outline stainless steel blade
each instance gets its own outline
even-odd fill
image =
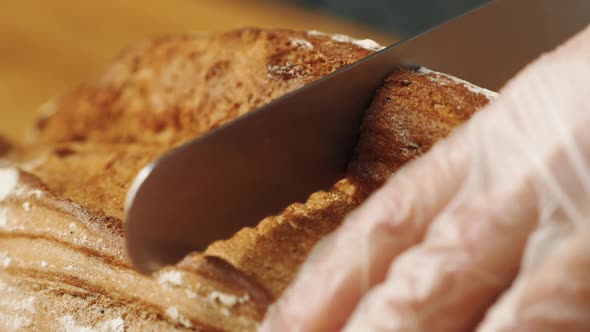
[[[442,72],[449,73],[483,87],[497,90],[527,64],[542,53],[552,49],[575,33],[581,30],[590,23],[590,0],[498,0],[451,23],[408,41],[394,48],[393,53],[406,64],[418,64]]]
[[[544,51],[551,49],[590,22],[590,0],[497,0],[450,22],[405,42],[396,44],[206,134],[166,155],[143,170],[138,176],[129,193],[127,205],[126,236],[128,252],[132,261],[140,270],[148,272],[177,261],[190,251],[203,249],[213,241],[227,238],[243,227],[253,226],[264,217],[278,212],[291,203],[304,201],[312,192],[329,187],[342,178],[355,143],[362,114],[385,76],[400,64],[421,65],[453,74],[492,89],[499,88],[523,66]]]

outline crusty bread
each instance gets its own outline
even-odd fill
[[[313,194],[305,204],[293,204],[278,216],[266,218],[255,228],[242,230],[230,239],[215,243],[203,253],[191,254],[178,264],[148,277],[133,270],[125,254],[122,233],[123,199],[137,171],[167,150],[282,95],[363,57],[378,49],[374,43],[313,32],[246,29],[215,35],[197,34],[149,40],[125,52],[103,73],[46,107],[30,144],[10,148],[6,143],[0,150],[0,318],[0,330],[72,330],[86,328],[98,331],[191,330],[254,330],[268,307],[283,291],[314,244],[340,224],[344,216],[358,205],[400,166],[424,152],[489,101],[492,93],[450,77],[424,70],[414,71],[402,69],[390,75],[376,95],[364,119],[356,155],[350,164],[348,176],[328,191]]]

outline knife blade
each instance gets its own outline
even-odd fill
[[[541,53],[554,47],[590,23],[590,2],[585,0],[495,0],[415,37],[389,47],[268,104],[171,151],[141,171],[132,185],[127,197],[125,232],[128,255],[139,271],[150,272],[179,260],[191,251],[202,250],[214,241],[228,238],[242,228],[255,226],[262,218],[279,212],[291,203],[302,202],[313,192],[328,188],[343,177],[357,138],[362,115],[383,79],[400,65],[421,66],[455,75],[484,87],[497,89],[525,65]]]

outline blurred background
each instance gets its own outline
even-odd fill
[[[25,136],[26,129],[33,121],[40,105],[54,97],[64,93],[76,84],[99,70],[124,48],[143,38],[160,35],[181,33],[189,31],[221,31],[245,26],[276,27],[319,30],[330,33],[342,33],[359,38],[371,38],[382,44],[388,44],[399,38],[416,32],[467,5],[476,5],[484,0],[243,0],[101,0],[89,1],[67,0],[24,0],[14,1],[2,0],[0,15],[0,135],[19,141]]]

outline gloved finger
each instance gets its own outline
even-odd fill
[[[398,257],[391,266],[387,279],[381,284],[375,287],[363,298],[346,327],[346,331],[461,331],[473,328],[485,310],[503,290],[508,287],[517,270],[527,236],[535,226],[533,209],[527,207],[516,209],[508,209],[512,202],[524,199],[530,192],[526,190],[479,195],[439,217],[429,231],[425,241]]]
[[[582,83],[587,79],[589,66],[570,58],[565,62],[559,50],[531,66],[509,85],[498,100],[471,120],[462,139],[472,143],[470,149],[471,163],[464,186],[449,205],[436,218],[423,242],[402,255],[393,263],[386,281],[373,289],[362,301],[346,326],[347,330],[421,331],[425,330],[452,331],[466,330],[474,328],[486,309],[511,282],[518,269],[527,238],[537,225],[541,212],[539,198],[563,215],[574,216],[584,215],[579,202],[589,197],[590,187],[583,177],[588,171],[588,155],[581,152],[573,137],[582,140],[581,145],[590,143],[589,137],[580,130],[588,114],[585,102],[578,102],[584,94]],[[543,97],[560,88],[569,89],[548,99]],[[561,76],[569,81],[553,85]],[[569,122],[554,116],[559,111]],[[548,196],[539,195],[548,191]]]
[[[484,321],[477,330],[481,332],[495,331],[590,331],[590,231],[569,233],[565,240],[558,242],[552,253],[546,256],[544,261],[537,268],[531,269],[518,278],[514,285],[490,311]]]
[[[381,189],[377,192],[360,208],[348,216],[342,227],[322,241],[314,250],[302,268],[296,280],[280,301],[269,309],[263,330],[274,331],[303,330],[307,331],[336,329],[341,326],[352,311],[362,294],[374,284],[382,280],[389,264],[394,257],[421,239],[429,221],[448,201],[460,185],[468,159],[465,153],[464,142],[452,138],[434,146],[430,152],[423,158],[411,163],[400,171]]]

